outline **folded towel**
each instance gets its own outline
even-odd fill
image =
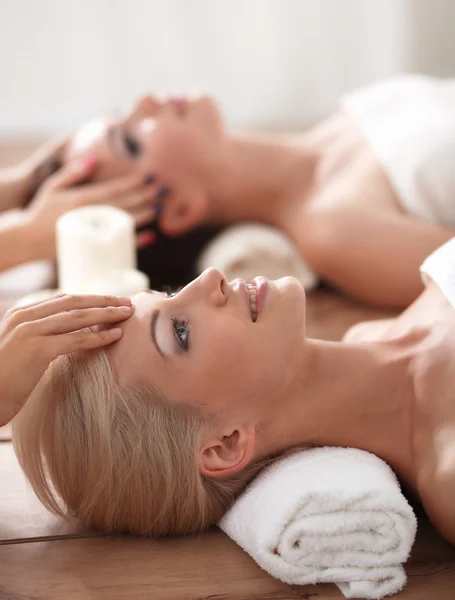
[[[241,223],[229,227],[218,234],[209,242],[200,255],[197,261],[196,270],[201,274],[207,267],[217,267],[223,271],[228,281],[238,277],[248,281],[259,275],[264,276],[272,280],[288,275],[296,277],[307,292],[318,285],[318,277],[304,260],[295,244],[281,231],[273,227],[257,223]]]
[[[394,473],[384,461],[365,451],[349,448],[325,447],[299,451],[281,459],[264,469],[237,500],[219,523],[220,528],[243,548],[266,571],[278,579],[291,584],[313,584],[333,581],[347,598],[366,598],[377,599],[398,592],[406,584],[406,577],[402,564],[407,560],[416,534],[417,522],[413,510],[401,492],[399,483]]]

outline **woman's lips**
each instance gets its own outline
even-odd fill
[[[255,286],[256,290],[256,303],[257,317],[256,322],[260,317],[262,312],[263,312],[267,299],[269,288],[269,282],[267,278],[260,276],[253,279],[251,283]]]
[[[248,289],[248,286],[245,281],[239,278],[233,280],[230,284],[234,291],[238,291],[243,296],[250,318],[255,322],[259,319],[260,315],[264,308],[267,300],[269,282],[267,278],[260,276],[262,277],[257,277],[248,284],[256,289],[256,312],[254,320],[253,319],[253,310],[250,297],[250,293]]]
[[[248,289],[246,282],[243,279],[237,278],[230,282],[230,285],[234,291],[239,293],[243,297],[248,314],[250,318],[252,318],[251,311],[250,295]]]

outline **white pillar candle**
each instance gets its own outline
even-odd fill
[[[56,227],[59,288],[66,293],[77,294],[84,294],[89,293],[92,282],[102,277],[109,271],[119,269],[134,269],[136,265],[135,238],[135,226],[133,218],[126,212],[111,206],[103,205],[94,205],[69,211],[58,219]]]
[[[114,295],[123,296],[130,296],[150,288],[150,281],[146,274],[136,269],[118,269],[107,272],[102,276],[92,281],[89,289],[89,293]]]

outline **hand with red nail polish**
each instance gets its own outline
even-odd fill
[[[32,248],[33,258],[55,258],[55,225],[58,218],[66,212],[77,207],[79,198],[84,194],[84,188],[75,186],[87,180],[96,168],[96,161],[94,157],[88,156],[68,163],[43,183],[34,198],[25,210],[27,229],[27,242]]]
[[[139,232],[136,237],[136,245],[138,249],[149,247],[155,243],[157,239],[157,234],[149,230],[144,230],[146,231]]]
[[[58,218],[69,210],[93,204],[108,204],[129,212],[133,217],[138,227],[151,223],[156,216],[152,201],[157,194],[150,175],[144,182],[144,175],[138,173],[126,175],[105,181],[89,183],[90,178],[97,167],[97,160],[92,156],[87,156],[68,163],[43,183],[32,201],[24,211],[25,218],[24,233],[30,254],[32,259],[55,258],[56,253],[55,234],[55,225]],[[146,239],[146,245],[152,243],[152,239]]]

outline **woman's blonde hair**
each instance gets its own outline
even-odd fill
[[[219,520],[248,483],[261,469],[272,461],[272,457],[250,465],[235,476],[224,480],[207,478],[200,473],[197,464],[197,454],[205,432],[213,420],[197,406],[168,401],[149,381],[138,381],[136,385],[121,385],[115,375],[112,349],[89,351],[58,358],[47,371],[27,403],[13,424],[13,442],[20,464],[38,497],[48,509],[59,515],[76,517],[89,526],[105,532],[128,532],[144,535],[184,534],[201,532]]]

